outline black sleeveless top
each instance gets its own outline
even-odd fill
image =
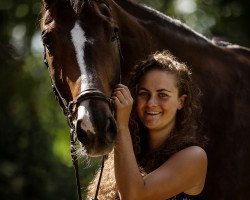
[[[190,195],[183,193],[180,194],[175,196],[167,200],[199,200],[200,198],[198,196],[198,195],[193,196],[195,195]]]
[[[166,200],[200,200],[199,195],[194,195],[196,196],[192,195],[189,195],[184,193],[180,193],[182,194],[179,194],[169,199]],[[119,196],[118,195],[117,193],[115,200],[120,200]]]

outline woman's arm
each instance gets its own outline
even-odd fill
[[[119,85],[114,93],[114,97],[117,108],[117,119],[118,133],[115,146],[114,153],[115,176],[120,196],[122,200],[138,200],[136,199],[151,200],[166,199],[174,196],[182,192],[192,195],[200,193],[203,187],[205,180],[207,164],[207,160],[206,153],[199,147],[194,146],[185,149],[177,153],[157,169],[144,177],[141,176],[136,160],[128,127],[128,123],[133,101],[129,91],[124,85]]]
[[[127,87],[120,84],[115,90],[113,96],[115,100],[117,111],[116,116],[118,131],[114,151],[114,158],[115,174],[117,186],[122,199],[134,199],[134,196],[137,196],[136,192],[144,186],[144,181],[139,171],[133,149],[132,143],[128,126],[129,120],[130,115],[133,103],[133,100]]]

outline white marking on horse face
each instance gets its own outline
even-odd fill
[[[84,106],[82,102],[78,108],[78,113],[77,120],[82,120],[81,127],[83,130],[93,132],[91,133],[95,133],[95,131],[92,123],[90,118],[91,118],[89,113],[85,106],[88,106],[88,101],[84,102]]]
[[[76,59],[80,69],[81,74],[80,79],[81,83],[80,92],[81,92],[88,88],[90,83],[93,78],[89,73],[87,76],[87,71],[86,67],[87,67],[84,59],[85,57],[84,53],[85,45],[87,41],[84,30],[83,30],[79,24],[79,22],[76,22],[75,25],[71,31],[71,36],[73,44],[75,49],[76,55]],[[91,121],[91,117],[87,108],[89,104],[89,102],[87,101],[83,101],[78,108],[77,120],[82,120],[81,127],[82,129],[86,131],[90,131],[93,133],[95,133],[93,125]]]
[[[84,54],[85,44],[87,41],[84,30],[81,27],[77,21],[75,24],[75,25],[71,31],[71,36],[73,44],[75,48],[77,62],[79,66],[81,74],[80,80],[81,82],[81,91],[83,91],[87,87],[89,80],[88,76],[87,75],[86,64],[84,59],[85,55]]]

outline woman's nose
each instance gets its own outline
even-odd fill
[[[149,97],[147,102],[148,106],[152,106],[157,104],[157,100],[156,97],[152,96]]]

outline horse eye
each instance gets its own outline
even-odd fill
[[[43,31],[42,34],[42,40],[44,45],[45,45],[49,52],[51,52],[52,48],[52,36],[49,32],[45,31]]]
[[[107,17],[111,17],[111,10],[109,6],[106,2],[102,1],[104,2],[101,2],[99,7],[100,11],[103,15]]]

